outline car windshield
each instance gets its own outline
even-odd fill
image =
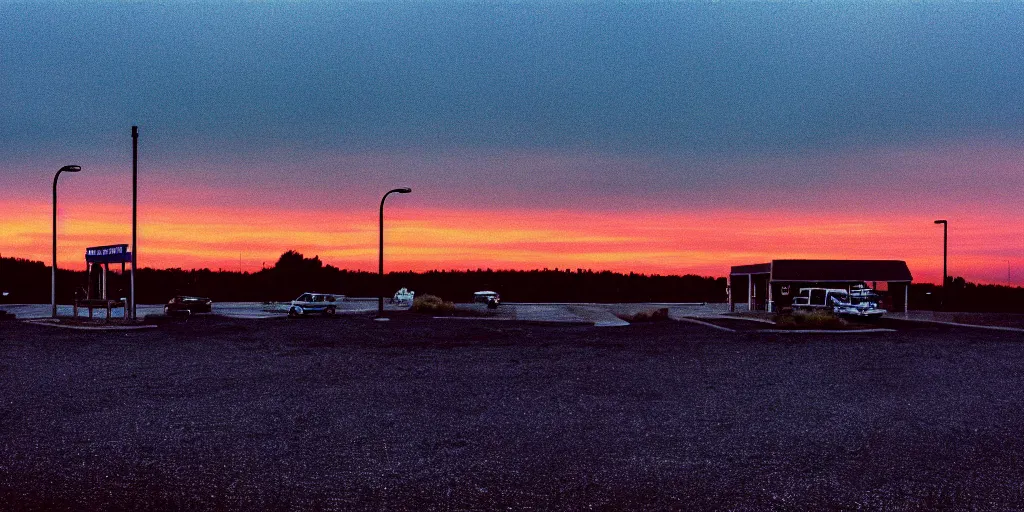
[[[303,294],[296,300],[306,302],[312,301],[312,297],[311,294]]]

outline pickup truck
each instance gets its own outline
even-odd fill
[[[845,289],[815,288],[802,288],[793,300],[792,306],[794,310],[827,310],[838,316],[858,318],[878,318],[884,315],[887,311],[878,307],[880,297],[872,290],[865,288],[855,288],[849,291]]]

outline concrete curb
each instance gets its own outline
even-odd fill
[[[877,328],[873,328],[871,329],[856,329],[836,330],[814,329],[806,329],[802,330],[794,329],[766,329],[753,331],[751,332],[772,333],[803,334],[848,334],[871,333],[894,332],[899,332],[895,329]]]
[[[496,321],[516,322],[520,323],[536,325],[558,325],[581,326],[595,326],[595,322],[590,322],[578,320],[539,320],[512,318],[481,317],[461,316],[433,316],[432,319],[451,320],[473,320]]]
[[[888,317],[886,318],[889,319],[901,321],[927,323],[962,327],[966,327],[1013,332],[1020,332],[1024,333],[1024,328],[1020,328],[999,326],[992,326],[973,324],[968,324],[935,320],[889,317]]]
[[[447,319],[470,320],[500,321],[514,321],[518,319],[513,318],[489,317],[458,316],[433,316],[432,319]],[[552,323],[560,323],[556,321],[552,321]]]
[[[600,321],[596,321],[592,324],[596,327],[619,327],[632,325],[629,322],[621,319],[617,321],[609,320]]]
[[[765,319],[747,317],[726,315],[709,316],[708,318],[713,318],[729,320],[737,320],[775,325],[775,322]]]
[[[78,330],[107,331],[119,331],[136,330],[157,328],[159,326],[150,324],[138,325],[99,325],[95,326],[77,325],[66,325],[51,321],[29,320],[22,320],[23,323],[35,325],[39,325],[58,328]]]
[[[600,307],[613,306],[634,305],[657,306],[705,306],[709,303],[666,303],[662,302],[638,303],[597,303],[575,302],[502,302],[503,305],[530,305],[551,306],[555,305],[568,306],[596,306]]]

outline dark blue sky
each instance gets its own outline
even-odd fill
[[[126,125],[141,124],[171,156],[180,151],[211,155],[283,147],[349,152],[403,148],[442,150],[453,148],[592,150],[615,153],[732,155],[979,137],[1019,138],[1024,131],[1024,8],[1019,4],[735,4],[586,5],[541,3],[482,5],[440,4],[165,4],[86,3],[66,5],[5,3],[0,8],[0,88],[0,158],[23,157],[62,146],[90,152],[121,142]]]
[[[766,260],[781,254],[910,258],[933,270],[940,243],[931,220],[942,217],[957,227],[959,262],[993,282],[1024,249],[1024,3],[823,2],[819,3],[521,3],[95,2],[0,3],[0,217],[21,219],[0,224],[4,253],[47,254],[50,187],[54,169],[74,162],[86,171],[62,180],[62,206],[112,224],[130,203],[130,125],[140,125],[140,205],[163,225],[168,248],[200,227],[185,213],[201,211],[208,239],[259,240],[265,234],[241,224],[234,236],[216,226],[258,214],[280,232],[320,233],[322,223],[297,227],[290,212],[340,211],[373,229],[382,190],[409,185],[416,191],[388,207],[438,228],[409,235],[437,252],[419,264],[443,266],[453,240],[420,240],[467,228],[485,246],[490,232],[519,229],[558,241],[603,231],[629,241],[630,225],[651,230],[650,246],[627,241],[588,261],[652,258],[680,262],[693,257],[671,250],[708,251],[701,261]],[[706,245],[715,240],[744,240],[718,249]],[[495,223],[461,227],[479,216]],[[491,249],[468,249],[487,262]],[[339,233],[331,248],[353,243]],[[875,248],[864,240],[900,240]],[[545,254],[537,253],[531,264],[548,265]],[[520,218],[535,219],[537,226],[516,226]],[[835,235],[837,221],[845,225],[845,238]]]

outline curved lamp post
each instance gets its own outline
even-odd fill
[[[943,225],[943,269],[942,292],[942,297],[940,305],[941,309],[945,310],[945,302],[947,298],[946,288],[947,274],[947,248],[948,220],[935,220],[934,223]]]
[[[406,187],[389,190],[382,198],[380,205],[380,215],[379,258],[379,281],[378,314],[377,319],[382,319],[386,320],[383,315],[384,309],[384,258],[383,254],[384,248],[383,236],[384,232],[384,222],[383,218],[384,208],[384,203],[389,194],[396,193],[404,194],[412,192],[411,188]]]
[[[51,295],[52,317],[57,318],[56,285],[57,261],[57,182],[59,177],[62,172],[77,172],[81,171],[81,167],[76,165],[68,165],[59,169],[54,177],[53,184],[53,207],[52,230],[52,252]]]

